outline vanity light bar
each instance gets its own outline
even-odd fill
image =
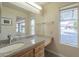
[[[37,6],[35,3],[33,7],[33,2],[32,4],[30,3],[31,4],[24,2],[10,2],[10,3],[15,5],[19,7],[32,12],[38,14],[40,13],[40,9],[43,9],[40,7],[34,7]]]
[[[38,10],[42,10],[42,7],[33,2],[25,2],[35,8],[40,9]]]

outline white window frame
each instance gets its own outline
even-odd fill
[[[35,35],[35,18],[31,18],[31,35]],[[34,21],[34,24],[32,26],[32,21]]]
[[[61,45],[61,42],[60,41],[61,40],[61,29],[60,30],[61,26],[60,27],[61,19],[60,19],[60,11],[62,11],[62,10],[71,9],[71,8],[77,8],[78,9],[78,12],[79,12],[78,4],[73,4],[74,5],[67,6],[63,8],[60,8],[60,10],[59,10],[59,30],[60,32],[59,32],[59,37],[60,39],[59,41]],[[77,44],[78,44],[78,46],[73,46],[68,44],[67,46],[76,47],[78,48],[79,45],[78,43],[79,43],[79,40],[78,39],[79,39],[78,35],[79,36],[79,33],[77,33],[77,40],[78,41]],[[79,31],[78,26],[79,24],[77,24],[77,32]],[[78,17],[77,21],[79,22],[78,19],[79,19],[79,16]],[[65,43],[64,45],[66,45]],[[79,15],[79,13],[78,14]]]
[[[16,32],[21,33],[25,33],[25,24],[24,27],[24,32],[20,29],[22,29],[21,24],[26,22],[24,21],[26,20],[19,20],[21,21],[17,21],[16,24]],[[19,27],[21,28],[17,28],[17,26],[17,24],[20,24],[20,26],[18,26]]]

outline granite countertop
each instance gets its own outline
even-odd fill
[[[10,43],[12,44],[8,44],[5,46],[8,46],[14,44],[20,43],[24,43],[25,44],[21,47],[15,50],[9,51],[11,52],[4,53],[0,53],[0,57],[10,56],[20,51],[20,50],[27,49],[27,50],[32,48],[39,43],[44,42],[45,42],[45,46],[47,46],[51,40],[51,37],[38,36],[32,36],[34,37],[24,38],[19,40],[15,40],[17,41]],[[0,47],[4,46],[3,47],[6,45],[1,45]]]

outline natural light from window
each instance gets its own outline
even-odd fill
[[[20,20],[20,17],[16,23],[16,32],[21,33],[25,33],[25,20],[21,18]]]
[[[31,34],[34,35],[35,35],[35,19],[33,17],[31,20]]]
[[[61,38],[60,43],[66,45],[74,47],[78,47],[78,41],[77,34],[78,36],[77,30],[78,28],[77,27],[78,13],[78,8],[72,8],[70,9],[61,10],[60,13],[60,30],[61,34],[60,32]]]

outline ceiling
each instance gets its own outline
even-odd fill
[[[4,2],[3,5],[11,8],[23,11],[24,13],[28,13],[28,14],[32,12],[33,13],[37,14],[41,12],[38,10],[37,10],[31,6],[26,5],[28,6],[23,5],[25,4],[21,5],[17,6],[17,5],[12,4],[8,2]],[[50,4],[50,2],[34,2],[37,4],[41,6],[45,6],[46,4]],[[69,3],[65,4],[67,3],[65,2],[66,3],[59,2],[61,3],[54,2],[51,4],[64,4],[68,5],[67,4],[71,4]]]
[[[34,2],[37,4],[41,6],[42,6],[48,3],[49,2]]]
[[[27,5],[26,6],[22,5],[17,5],[10,2],[3,2],[2,5],[6,7],[7,7],[21,11],[25,12],[23,13],[29,13],[27,14],[31,13],[30,14],[32,13],[39,14],[40,11],[35,9],[31,6],[31,7]],[[15,2],[14,1],[14,3],[15,3]]]
[[[52,3],[53,4],[70,4],[75,2],[34,2],[37,4],[41,6],[45,6],[44,5]]]

